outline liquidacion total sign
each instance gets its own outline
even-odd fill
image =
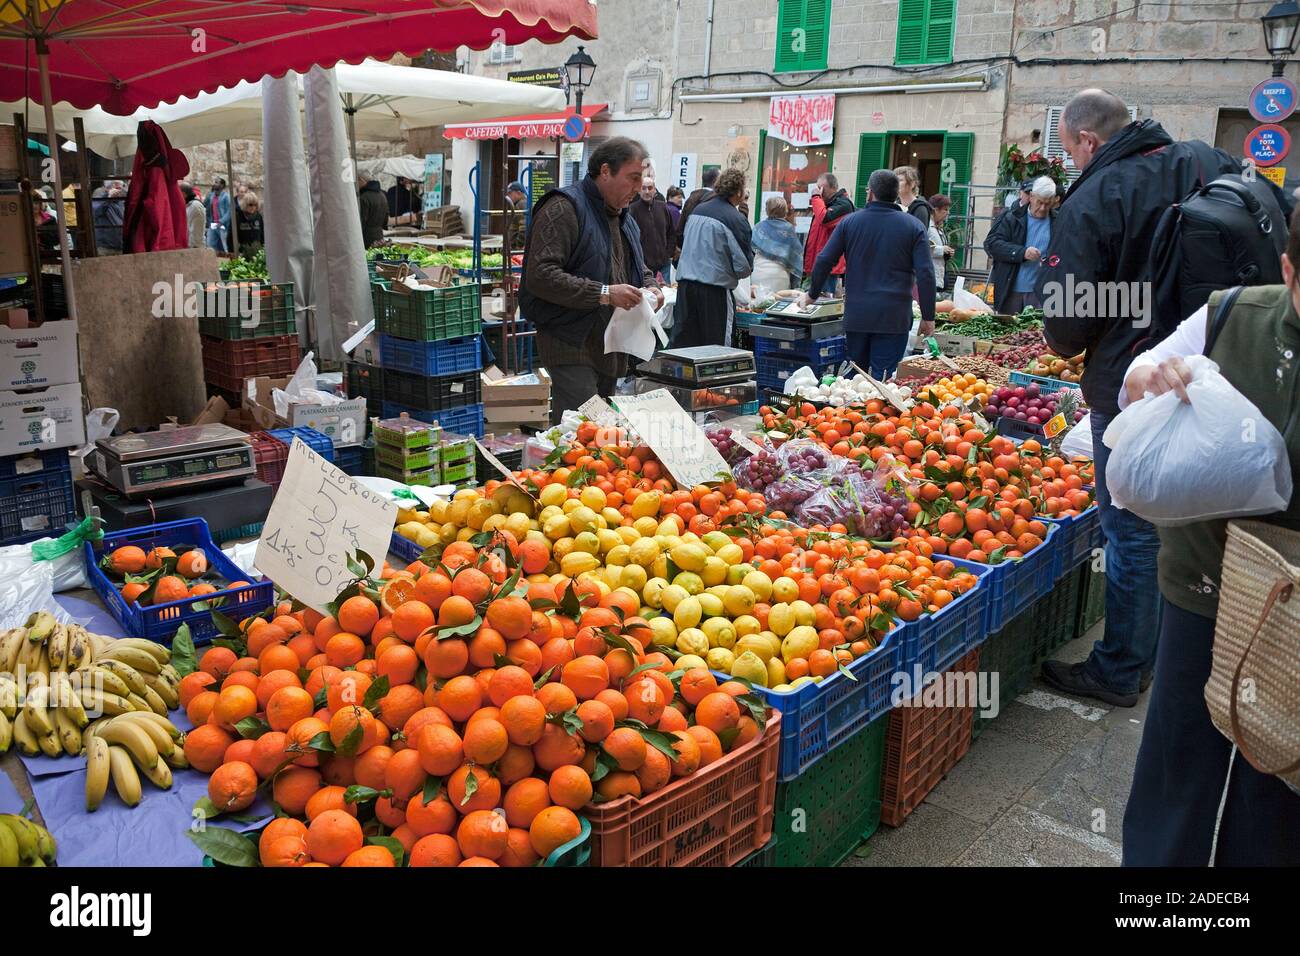
[[[770,100],[768,135],[798,146],[827,145],[833,142],[833,128],[835,105],[835,93],[819,94],[801,94],[774,96]]]

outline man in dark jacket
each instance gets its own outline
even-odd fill
[[[1041,260],[1048,247],[1055,218],[1056,194],[1055,182],[1045,176],[1034,183],[1029,204],[1010,209],[992,225],[984,243],[985,250],[994,263],[991,276],[994,287],[994,311],[1000,314],[1017,314],[1027,306],[1041,308],[1041,302],[1035,291]]]
[[[386,193],[390,218],[399,219],[405,216],[414,216],[417,222],[422,211],[422,202],[411,181],[399,176],[396,180],[396,184],[388,189]]]
[[[799,298],[805,306],[821,294],[841,256],[846,260],[844,325],[849,357],[879,380],[891,376],[906,352],[912,321],[912,288],[917,288],[921,313],[920,334],[930,335],[934,327],[936,286],[927,231],[918,220],[898,207],[899,179],[891,170],[876,170],[869,179],[868,206],[842,219],[815,260],[809,291]]]
[[[360,180],[362,184],[358,198],[359,211],[362,229],[363,243],[367,248],[382,241],[384,230],[388,223],[389,210],[388,202],[379,182],[363,176]]]
[[[751,275],[753,265],[750,225],[738,207],[745,199],[745,176],[739,169],[729,168],[718,177],[714,195],[700,203],[693,212],[681,249],[672,343],[673,348],[730,345],[735,308],[731,296],[740,279]]]
[[[535,324],[539,364],[547,369],[552,379],[551,418],[557,424],[565,409],[575,409],[594,395],[609,395],[627,367],[623,353],[605,353],[605,333],[614,308],[635,309],[643,297],[642,289],[652,289],[656,311],[663,305],[663,295],[644,262],[638,226],[626,209],[640,189],[647,152],[638,141],[615,136],[594,149],[589,156],[587,175],[577,184],[547,192],[533,209],[526,241],[520,295],[521,316]]]
[[[1082,173],[1066,195],[1053,228],[1052,241],[1039,271],[1038,290],[1044,301],[1045,337],[1053,350],[1067,357],[1088,350],[1082,389],[1091,413],[1096,489],[1105,541],[1106,601],[1105,632],[1084,663],[1073,665],[1052,659],[1043,664],[1043,679],[1059,690],[1125,707],[1133,706],[1149,682],[1155,658],[1159,600],[1156,559],[1160,544],[1154,528],[1131,512],[1113,507],[1106,485],[1108,451],[1101,436],[1118,411],[1118,396],[1131,359],[1170,333],[1185,316],[1151,314],[1147,265],[1156,223],[1169,206],[1184,199],[1197,184],[1241,168],[1228,154],[1195,143],[1176,143],[1154,120],[1132,122],[1124,102],[1106,90],[1088,89],[1070,99],[1059,121],[1060,140]]]
[[[633,200],[629,208],[640,230],[643,254],[647,268],[654,274],[661,274],[667,282],[676,246],[676,237],[671,214],[666,201],[658,197],[654,180],[647,175],[643,180],[638,199]]]

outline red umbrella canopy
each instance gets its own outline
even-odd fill
[[[342,62],[359,63],[367,57],[385,59],[399,52],[416,56],[427,50],[450,51],[463,44],[480,50],[496,42],[515,44],[531,38],[554,44],[569,36],[594,39],[597,28],[596,5],[588,0],[223,0],[0,0],[0,100],[40,99],[36,53],[48,48],[52,99],[84,109],[97,105],[114,114],[127,115],[137,109],[248,80]]]

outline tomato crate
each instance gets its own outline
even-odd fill
[[[1086,563],[1080,570],[1081,586],[1079,617],[1076,630],[1079,635],[1085,634],[1105,616],[1106,577],[1103,572],[1095,571]]]
[[[443,484],[459,484],[476,479],[476,469],[474,461],[466,461],[451,465],[445,464],[441,465],[441,480]]]
[[[478,371],[482,368],[481,351],[482,340],[479,336],[443,341],[431,342],[413,341],[388,335],[380,334],[380,351],[381,363],[386,371],[404,372],[426,376],[439,376]]]
[[[891,677],[902,667],[902,653],[918,623],[908,622],[892,629],[877,648],[847,665],[847,673],[837,671],[818,682],[808,682],[792,692],[776,692],[760,686],[753,689],[770,705],[782,712],[780,756],[777,780],[784,783],[805,772],[867,725],[891,709]],[[723,672],[714,672],[719,682],[731,678]]]
[[[380,367],[358,362],[348,361],[345,365],[345,386],[348,398],[365,398],[367,405],[367,417],[376,417],[380,414],[383,397],[383,378],[384,370]]]
[[[217,609],[236,623],[271,606],[275,597],[275,586],[270,580],[222,590],[198,600],[184,599],[153,606],[143,606],[125,601],[114,584],[98,566],[104,554],[126,545],[133,545],[148,551],[156,547],[188,546],[201,548],[206,554],[211,572],[225,582],[247,580],[248,576],[229,560],[214,543],[206,521],[195,518],[109,532],[98,542],[85,542],[86,574],[90,585],[113,616],[129,635],[169,645],[179,627],[186,623],[196,644],[208,642],[219,634],[208,607],[214,599],[221,599]]]
[[[469,405],[461,408],[437,410],[422,410],[385,400],[383,404],[383,414],[385,418],[395,418],[404,413],[418,421],[438,425],[445,430],[481,438],[484,433],[484,408],[482,404]]]
[[[66,450],[62,454],[62,464],[39,471],[8,478],[0,478],[0,545],[19,544],[45,537],[60,537],[66,530],[66,525],[77,518],[70,462]]]
[[[842,335],[819,339],[800,339],[794,340],[763,337],[755,334],[753,340],[755,357],[772,357],[789,360],[797,359],[806,364],[810,362],[843,362],[847,357],[846,337]]]
[[[65,471],[70,469],[69,448],[58,448],[56,449],[37,450],[21,454],[0,456],[0,479],[25,476],[45,472]]]
[[[936,614],[923,614],[914,624],[902,649],[900,669],[911,674],[919,666],[921,674],[945,671],[968,651],[982,642],[987,634],[985,627],[992,569],[989,565],[953,560],[959,568],[976,575],[979,580],[977,586],[958,596]]]
[[[300,347],[297,335],[274,336],[240,340],[229,340],[203,335],[201,339],[202,362],[205,382],[237,395],[242,394],[246,378],[261,376],[282,377],[294,373],[300,361]]]
[[[985,582],[990,586],[984,633],[991,633],[999,629],[1049,591],[1054,581],[1058,525],[1047,525],[1047,536],[1043,543],[1023,558],[1009,560],[990,566],[991,572]]]
[[[958,706],[954,703],[939,707],[923,705],[920,693],[897,707],[889,715],[882,780],[881,822],[892,827],[900,826],[933,788],[970,749],[975,702],[967,698],[966,706]],[[980,652],[978,648],[969,653],[947,672],[953,674],[978,673]]]
[[[691,775],[677,780],[643,798],[629,796],[583,808],[592,826],[592,865],[606,867],[639,866],[733,866],[765,846],[771,837],[782,715],[773,711],[761,735]]]
[[[784,388],[785,381],[801,367],[808,366],[819,376],[834,374],[837,367],[843,359],[809,361],[799,358],[786,358],[774,355],[755,355],[756,379],[758,385],[780,391]]]
[[[205,285],[203,295],[198,297],[198,326],[201,334],[227,340],[242,340],[272,336],[297,335],[294,288],[292,283],[274,284],[258,282],[225,282]]]
[[[980,671],[998,675],[998,714],[1002,712],[1010,702],[1031,684],[1034,674],[1035,626],[1032,607],[1009,622],[998,632],[988,637],[980,647]],[[972,739],[978,738],[982,730],[997,716],[983,717],[977,709],[973,714]]]
[[[435,465],[431,468],[417,469],[407,469],[390,465],[381,461],[376,463],[376,476],[405,485],[434,487],[444,483],[440,466]]]
[[[265,431],[257,431],[250,434],[257,477],[260,481],[277,489],[282,479],[289,452],[289,445]]]
[[[383,382],[383,396],[385,400],[416,408],[435,410],[451,409],[481,403],[481,381],[479,370],[434,377],[389,369],[386,373]]]
[[[774,819],[774,833],[777,843],[773,867],[830,867],[838,865],[864,840],[878,829],[881,811],[881,784],[888,716],[883,714],[857,732],[805,773],[789,781],[778,783]]]
[[[462,283],[438,289],[398,291],[391,287],[380,286],[375,293],[376,328],[380,333],[421,342],[432,342],[478,335],[482,328],[481,286],[477,283]]]
[[[1046,524],[1056,525],[1058,529],[1053,577],[1058,579],[1069,573],[1092,557],[1094,551],[1102,546],[1103,538],[1100,522],[1100,508],[1094,504],[1077,516],[1058,518],[1039,518]]]
[[[269,430],[267,434],[284,444],[287,448],[291,447],[295,437],[301,439],[311,450],[331,463],[335,461],[335,451],[332,439],[323,433],[307,427],[290,427],[286,428]]]
[[[442,442],[439,449],[439,460],[443,466],[456,465],[470,460],[476,455],[477,446],[472,437],[458,435],[445,431],[442,437]]]

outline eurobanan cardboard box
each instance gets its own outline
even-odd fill
[[[22,454],[36,450],[79,446],[85,443],[85,428],[80,384],[74,382],[24,391],[0,391],[0,455]]]
[[[47,322],[22,328],[12,328],[4,320],[4,310],[0,310],[0,389],[11,390],[77,383],[78,377],[77,322],[67,319]]]
[[[277,388],[283,389],[289,382],[289,378],[256,377],[245,381],[244,404],[252,413],[255,422],[263,429],[282,427],[308,427],[327,435],[338,448],[362,444],[366,436],[366,403],[364,398],[353,399],[335,404],[290,403],[288,421],[279,419],[276,414],[271,392]]]

